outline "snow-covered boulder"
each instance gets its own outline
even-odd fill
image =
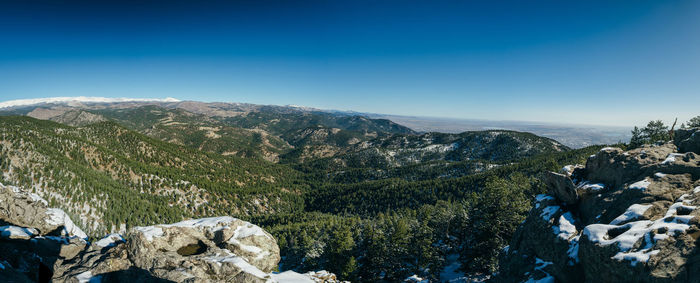
[[[0,185],[0,222],[4,226],[0,226],[0,261],[4,262],[3,266],[21,273],[32,281],[37,281],[49,275],[53,262],[73,259],[88,247],[87,236],[82,230],[75,225],[63,210],[48,207],[48,203],[37,195],[17,187]],[[0,282],[4,279],[13,280],[12,278],[2,276]]]
[[[276,267],[280,259],[279,249],[274,238],[262,229],[248,222],[226,216],[182,221],[174,224],[137,227],[130,230],[127,235],[127,246],[129,257],[137,268],[147,270],[157,277],[180,282],[189,280],[202,281],[230,280],[238,282],[263,282],[272,279],[268,273]]]
[[[678,152],[675,145],[669,143],[657,146],[648,146],[626,152],[616,148],[605,148],[589,158],[585,168],[577,168],[570,174],[556,175],[558,180],[545,182],[551,195],[539,195],[529,215],[516,232],[509,247],[501,256],[500,269],[495,278],[496,282],[510,282],[536,280],[569,282],[608,281],[641,282],[696,282],[697,278],[691,275],[700,273],[700,255],[697,251],[696,242],[700,236],[700,179],[700,158],[694,152]],[[565,190],[570,191],[572,184],[578,198],[573,203],[567,195],[556,193]]]
[[[55,208],[49,208],[47,201],[35,194],[14,186],[6,186],[0,183],[0,220],[21,227],[36,229],[36,234],[41,235],[53,234],[65,236],[76,236],[82,238],[87,238],[87,235],[79,228],[75,225],[63,210]]]

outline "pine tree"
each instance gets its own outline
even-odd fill
[[[698,116],[691,118],[687,123],[687,127],[689,128],[700,127],[700,116]]]
[[[348,225],[341,225],[333,231],[328,243],[327,250],[329,263],[328,268],[345,279],[349,279],[354,273],[356,269],[356,265],[355,260],[352,254],[355,244],[352,234]]]
[[[664,124],[660,119],[655,121],[651,121],[641,130],[644,134],[652,143],[660,141],[669,141],[668,130],[668,126],[664,125]]]
[[[631,130],[632,136],[629,145],[630,148],[637,148],[644,144],[645,143],[645,139],[641,130],[640,130],[636,125],[632,131]]]

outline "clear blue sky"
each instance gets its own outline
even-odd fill
[[[640,125],[651,119],[687,119],[700,113],[700,1],[339,1],[256,1],[215,2],[197,1],[94,1],[61,3],[16,1],[0,1],[0,100],[59,96],[170,97],[187,100],[245,102],[267,104],[295,104],[323,108],[405,115],[617,125]]]

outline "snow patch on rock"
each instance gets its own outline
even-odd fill
[[[57,208],[49,208],[46,213],[50,217],[48,217],[45,222],[51,225],[63,226],[63,230],[61,232],[62,235],[69,236],[76,236],[85,239],[87,238],[87,234],[82,231],[77,225],[75,225],[68,215],[62,210]]]

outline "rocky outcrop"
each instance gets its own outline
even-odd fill
[[[674,142],[678,147],[679,151],[684,152],[693,152],[700,155],[700,132],[700,128],[690,128],[688,129],[679,129],[675,131],[674,138]]]
[[[160,225],[134,228],[126,235],[129,239],[127,249],[134,266],[149,271],[158,277],[174,281],[193,281],[230,280],[240,282],[264,282],[270,278],[268,273],[277,267],[280,258],[279,249],[274,238],[259,227],[244,221],[230,217],[215,217],[194,220],[190,220],[168,225]]]
[[[268,233],[256,225],[229,216],[188,220],[176,223],[132,228],[127,231],[126,236],[111,234],[90,244],[85,235],[62,210],[48,208],[45,199],[16,187],[0,185],[0,241],[0,281],[27,282],[90,282],[94,280],[104,282],[286,282],[334,282],[336,276],[326,272],[301,274],[290,271],[277,274],[271,272],[276,269],[280,258],[280,252],[275,239]]]
[[[650,146],[627,151],[617,148],[604,148],[587,160],[585,167],[566,167],[561,174],[549,173],[543,180],[548,188],[548,194],[538,196],[527,218],[515,233],[510,245],[503,252],[500,261],[500,269],[494,280],[498,282],[520,282],[530,280],[573,282],[700,282],[700,254],[697,245],[700,234],[700,169],[700,156],[694,151],[700,144],[696,130],[678,132],[674,143]]]
[[[31,229],[36,235],[50,235],[77,236],[85,239],[88,236],[74,224],[64,211],[54,208],[48,208],[48,203],[36,194],[24,191],[17,187],[11,186],[5,186],[0,183],[0,221]]]

